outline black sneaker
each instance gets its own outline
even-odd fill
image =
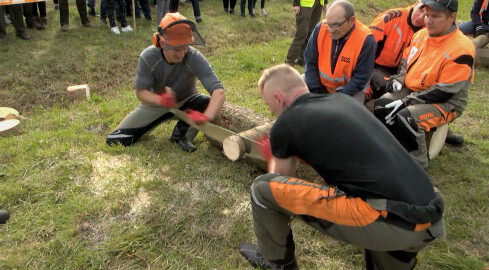
[[[3,224],[7,222],[8,219],[9,221],[10,215],[8,212],[9,211],[4,210],[0,210],[0,224]]]
[[[463,135],[455,134],[450,130],[448,130],[447,136],[445,140],[446,143],[454,145],[462,145],[464,141]]]
[[[238,249],[241,255],[247,259],[254,268],[267,269],[295,270],[299,269],[298,264],[294,258],[290,263],[284,265],[280,265],[270,261],[263,257],[257,245],[245,243],[240,244]]]
[[[169,139],[173,142],[176,143],[181,147],[183,151],[190,153],[195,151],[198,149],[184,136],[181,137],[173,136]]]
[[[255,17],[256,17],[255,13],[253,12],[248,14],[250,15],[249,16],[254,18]]]
[[[234,14],[235,13],[234,9],[230,9],[229,12],[230,14]]]

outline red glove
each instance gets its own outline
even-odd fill
[[[264,135],[260,137],[255,140],[259,143],[259,149],[262,156],[267,162],[271,160],[273,156],[271,149],[271,146],[269,138],[267,135]]]
[[[167,108],[173,108],[177,107],[177,105],[175,95],[173,91],[170,88],[166,87],[165,88],[165,92],[160,95],[158,99],[158,102],[160,106]]]
[[[201,113],[201,112],[189,109],[186,109],[185,112],[188,118],[192,121],[198,125],[203,123],[204,122],[209,122],[210,120],[210,118]]]

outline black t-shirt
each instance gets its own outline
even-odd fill
[[[382,198],[417,205],[427,205],[434,197],[434,193],[430,178],[381,122],[376,119],[370,112],[351,97],[341,94],[307,94],[300,97],[286,110],[279,116],[271,131],[270,138],[273,155],[279,158],[286,158],[295,156],[303,160],[313,167],[329,185],[335,186],[349,195],[365,199]]]

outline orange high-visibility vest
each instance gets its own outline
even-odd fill
[[[408,7],[393,9],[383,12],[376,16],[369,27],[378,45],[378,50],[380,50],[380,54],[376,57],[375,62],[378,65],[389,67],[398,67],[402,58],[403,52],[408,45],[414,32],[410,25],[408,23],[408,18],[410,14],[410,10],[417,4],[415,4]]]
[[[485,11],[487,11],[489,5],[489,1],[488,0],[484,0],[482,4],[480,9],[479,14],[481,18],[481,23],[482,21],[482,16]]]
[[[318,62],[318,66],[321,83],[324,85],[329,93],[335,93],[338,89],[342,89],[348,82],[351,77],[365,40],[368,35],[371,35],[369,28],[356,19],[355,22],[355,27],[348,38],[342,50],[339,54],[334,73],[331,71],[331,62],[332,40],[329,32],[329,28],[325,22],[325,20],[322,21],[317,40],[319,57]],[[362,90],[366,90],[369,84],[367,84]]]
[[[473,82],[473,71],[472,67],[465,65],[459,65],[453,61],[462,55],[475,56],[475,50],[473,45],[469,39],[458,29],[452,33],[439,37],[429,37],[426,27],[414,34],[410,45],[405,51],[403,57],[407,59],[407,71],[405,79],[405,84],[411,91],[420,91],[425,90],[438,83],[443,84],[452,84],[466,80],[471,77],[471,82]]]

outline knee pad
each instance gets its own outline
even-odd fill
[[[210,101],[210,98],[212,97],[205,95],[200,94],[196,95],[190,99],[184,104],[185,108],[191,108],[189,109],[195,110],[201,112],[205,111]]]
[[[391,111],[391,109],[386,109],[385,106],[393,101],[393,100],[386,98],[382,98],[377,99],[374,104],[374,108],[373,112],[375,117],[385,124],[385,118]]]
[[[391,131],[396,138],[407,151],[410,152],[418,149],[418,144],[416,139],[418,133],[419,135],[418,125],[414,119],[411,115],[408,109],[405,108],[398,113],[394,121],[393,128],[392,126]]]

